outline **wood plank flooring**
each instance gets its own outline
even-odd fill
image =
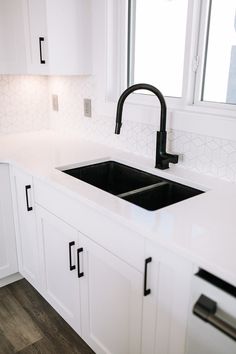
[[[15,353],[24,354],[95,354],[87,345],[60,316],[25,279],[24,279],[4,287],[0,288],[0,354],[11,354]]]

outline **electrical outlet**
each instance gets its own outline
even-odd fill
[[[58,95],[54,94],[52,96],[52,107],[53,111],[57,111],[58,113],[59,109],[59,106]]]
[[[91,103],[91,99],[84,99],[84,116],[87,117],[91,118],[92,116],[92,110]]]

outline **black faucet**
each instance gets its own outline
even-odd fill
[[[156,150],[156,160],[155,167],[163,170],[169,168],[169,162],[176,164],[178,161],[178,155],[170,154],[166,152],[166,140],[167,136],[166,127],[166,103],[164,97],[160,91],[155,87],[151,85],[142,83],[140,84],[136,84],[126,89],[121,95],[119,99],[117,107],[116,120],[115,134],[120,134],[120,130],[122,125],[122,115],[124,102],[128,95],[137,90],[144,89],[150,91],[155,94],[159,101],[161,106],[160,119],[160,131],[157,131]]]

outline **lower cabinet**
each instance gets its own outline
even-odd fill
[[[185,354],[187,322],[189,304],[191,287],[191,283],[193,271],[191,263],[160,247],[156,247],[149,243],[146,248],[145,277],[146,280],[144,285],[145,293],[143,304],[142,354]]]
[[[19,271],[47,300],[58,312],[77,332],[97,354],[185,354],[185,348],[187,320],[193,269],[191,263],[167,250],[148,241],[146,241],[143,273],[137,270],[123,259],[121,253],[116,255],[99,244],[41,206],[34,202],[33,185],[32,177],[14,168],[13,173],[13,192],[15,193],[17,237],[17,248],[19,256]]]
[[[12,197],[10,183],[9,170],[9,166],[6,164],[0,164],[0,227],[0,279],[4,278],[17,272],[18,272],[17,256],[16,249],[15,231],[14,224],[12,204]]]
[[[15,168],[12,171],[12,186],[15,214],[15,219],[17,242],[17,248],[19,264],[19,272],[34,286],[38,289],[40,288],[40,279],[39,256],[39,247],[37,235],[35,210],[33,188],[33,177]]]
[[[50,303],[62,316],[82,337],[97,354],[141,354],[142,295],[143,283],[143,275],[132,267],[67,224],[41,207],[37,205],[37,215],[42,267],[44,275],[42,292]]]
[[[77,270],[76,251],[79,247],[79,237],[77,230],[76,230],[55,216],[37,205],[36,206],[37,221],[39,240],[42,275],[42,293],[47,300],[70,325],[81,335],[80,301],[80,285],[77,276]]]
[[[83,249],[81,260],[81,265],[84,276],[81,279],[81,302],[82,324],[82,332],[84,340],[90,345],[97,354],[103,354],[107,353],[118,354],[136,354],[140,353],[141,345],[142,302],[142,297],[143,275],[120,259],[81,234],[80,238]]]

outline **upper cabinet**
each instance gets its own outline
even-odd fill
[[[25,37],[25,32],[24,27],[25,23],[24,12],[24,6],[25,0],[0,0],[0,74],[23,74],[27,73],[27,59]]]
[[[90,0],[0,0],[0,46],[2,50],[0,52],[0,74],[65,75],[91,75],[91,4]]]

